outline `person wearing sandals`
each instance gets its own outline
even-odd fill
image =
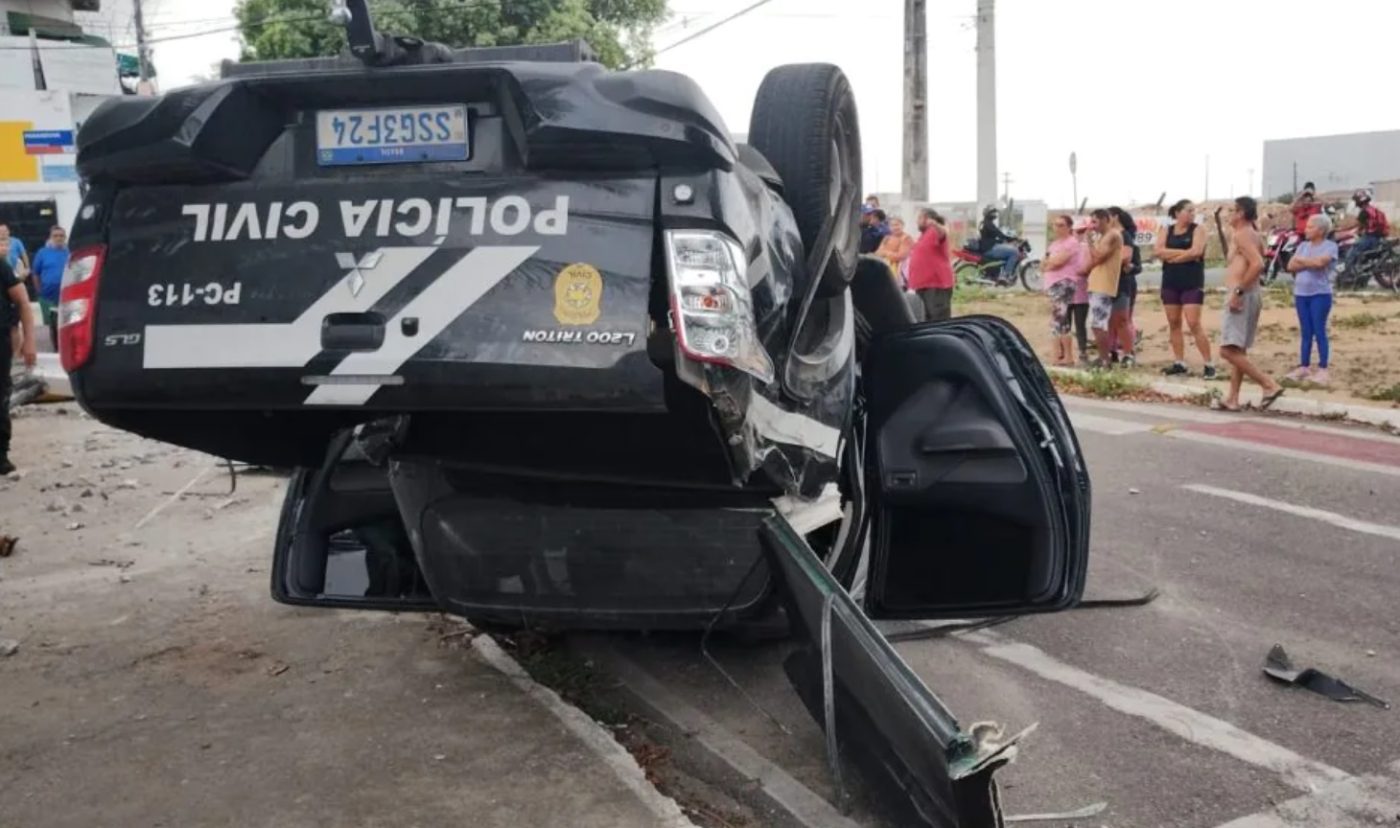
[[[1099,355],[1093,367],[1104,368],[1109,367],[1109,356],[1113,349],[1112,334],[1112,323],[1123,267],[1123,253],[1125,249],[1121,228],[1114,214],[1104,208],[1092,212],[1097,237],[1090,248],[1090,272],[1088,281],[1090,326],[1093,332]]]
[[[1074,346],[1071,334],[1072,320],[1072,307],[1075,302],[1082,247],[1072,234],[1073,222],[1069,215],[1059,215],[1053,222],[1054,241],[1050,244],[1043,268],[1043,274],[1046,292],[1051,304],[1053,348],[1053,364],[1057,366],[1070,366],[1074,364]]]
[[[1245,376],[1262,386],[1263,398],[1259,408],[1268,410],[1284,392],[1284,388],[1252,363],[1247,352],[1253,346],[1259,323],[1263,300],[1260,278],[1263,268],[1263,245],[1255,225],[1258,213],[1257,202],[1249,196],[1242,196],[1235,199],[1230,221],[1232,232],[1229,249],[1225,282],[1228,298],[1222,320],[1221,356],[1232,368],[1228,393],[1221,406],[1227,411],[1240,411],[1239,396]]]
[[[1163,231],[1158,233],[1154,245],[1154,254],[1162,264],[1161,298],[1169,327],[1169,339],[1175,362],[1162,372],[1168,376],[1189,374],[1185,359],[1185,343],[1183,321],[1204,363],[1203,377],[1213,379],[1217,373],[1211,359],[1210,341],[1201,321],[1201,313],[1205,295],[1205,270],[1204,261],[1208,231],[1195,223],[1195,206],[1190,200],[1182,199],[1169,208],[1168,215],[1172,221]]]
[[[1300,365],[1285,376],[1289,379],[1300,382],[1305,381],[1326,385],[1329,381],[1328,373],[1330,349],[1327,333],[1327,322],[1333,303],[1332,286],[1339,250],[1337,244],[1327,237],[1333,228],[1330,219],[1323,213],[1311,215],[1306,225],[1305,240],[1300,243],[1287,266],[1288,271],[1295,274],[1294,297],[1301,332]],[[1311,353],[1315,341],[1318,354],[1318,367],[1314,370],[1311,366]]]
[[[1136,241],[1137,230],[1135,221],[1127,211],[1120,207],[1109,207],[1109,212],[1113,215],[1123,239],[1121,273],[1111,321],[1111,334],[1115,357],[1121,367],[1132,368],[1135,364],[1135,354],[1137,335],[1133,320],[1137,290],[1137,275],[1142,272],[1141,253]]]

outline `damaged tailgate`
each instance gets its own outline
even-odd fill
[[[808,709],[827,734],[828,756],[838,777],[853,769],[873,793],[875,803],[895,825],[943,828],[990,828],[1003,825],[994,772],[1016,757],[1015,739],[1000,743],[963,730],[944,705],[911,670],[786,520],[773,516],[759,532],[771,568],[782,588],[797,639],[803,645],[785,664],[788,675]]]

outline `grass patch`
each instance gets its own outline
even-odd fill
[[[1373,327],[1384,323],[1390,317],[1366,312],[1357,314],[1340,316],[1333,320],[1333,324],[1338,328],[1351,329],[1363,329]]]
[[[1374,401],[1391,402],[1395,402],[1400,403],[1400,383],[1396,383],[1388,387],[1375,389],[1367,394],[1367,398]]]
[[[959,281],[954,286],[953,303],[966,303],[992,301],[996,301],[1004,297],[1005,289],[1000,290],[978,283]]]
[[[1100,370],[1072,374],[1056,373],[1051,376],[1058,391],[1065,393],[1111,399],[1140,396],[1149,390],[1145,384],[1128,373],[1120,370]]]

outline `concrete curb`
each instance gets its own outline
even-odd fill
[[[749,746],[701,711],[687,703],[636,664],[609,646],[586,640],[573,646],[604,667],[634,700],[656,718],[687,736],[712,759],[743,779],[756,782],[757,790],[774,810],[784,813],[797,823],[808,828],[859,828],[859,823],[842,814],[836,807]]]
[[[483,634],[473,637],[472,648],[482,660],[506,676],[519,690],[539,703],[555,716],[568,731],[581,741],[607,765],[620,780],[656,818],[656,825],[662,828],[698,828],[684,813],[674,800],[662,794],[647,781],[645,773],[633,757],[609,732],[581,710],[565,702],[554,691],[535,682],[518,663],[488,636]]]
[[[1271,411],[1331,421],[1344,420],[1378,427],[1385,430],[1400,432],[1400,408],[1386,408],[1302,397],[1291,389],[1271,407]],[[1144,387],[1174,399],[1187,400],[1222,390],[1218,385],[1197,385],[1158,380],[1144,382]],[[1081,377],[1089,376],[1087,371],[1046,365],[1047,372],[1064,376]],[[1247,387],[1242,391],[1241,402],[1258,406],[1263,394],[1256,388]],[[1139,376],[1129,374],[1135,379],[1141,380]]]

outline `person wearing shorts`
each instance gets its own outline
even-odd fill
[[[1182,199],[1169,208],[1168,214],[1172,221],[1157,237],[1154,246],[1154,255],[1163,263],[1161,297],[1169,327],[1169,342],[1175,361],[1162,372],[1168,376],[1189,374],[1185,358],[1185,340],[1183,325],[1188,329],[1203,362],[1203,377],[1213,380],[1217,371],[1212,363],[1210,342],[1201,320],[1201,310],[1204,302],[1205,270],[1204,264],[1207,236],[1207,231],[1195,223],[1195,206],[1190,200]]]
[[[1120,229],[1124,244],[1122,255],[1122,271],[1114,304],[1111,325],[1111,334],[1114,345],[1114,357],[1124,367],[1132,367],[1135,363],[1136,332],[1134,327],[1133,316],[1137,291],[1137,276],[1142,270],[1140,250],[1136,243],[1137,228],[1132,216],[1122,208],[1117,206],[1108,208]]]
[[[1091,248],[1091,269],[1088,282],[1090,326],[1098,347],[1099,356],[1096,367],[1106,367],[1108,355],[1112,349],[1111,324],[1114,304],[1117,296],[1122,273],[1122,255],[1124,247],[1121,229],[1115,217],[1108,210],[1100,209],[1092,213],[1098,237]]]
[[[1247,354],[1254,343],[1263,302],[1259,278],[1263,269],[1263,247],[1255,225],[1257,218],[1257,203],[1252,197],[1243,196],[1236,199],[1231,219],[1232,234],[1225,282],[1229,297],[1223,313],[1221,347],[1221,355],[1232,367],[1229,390],[1221,406],[1227,411],[1240,411],[1239,396],[1245,376],[1262,386],[1263,396],[1260,409],[1268,409],[1284,392],[1284,388],[1252,363]]]
[[[1059,215],[1053,222],[1054,239],[1050,244],[1044,266],[1045,289],[1051,304],[1053,351],[1053,364],[1057,366],[1070,366],[1074,364],[1074,348],[1071,332],[1072,307],[1074,303],[1083,249],[1072,233],[1073,222],[1069,215]]]

